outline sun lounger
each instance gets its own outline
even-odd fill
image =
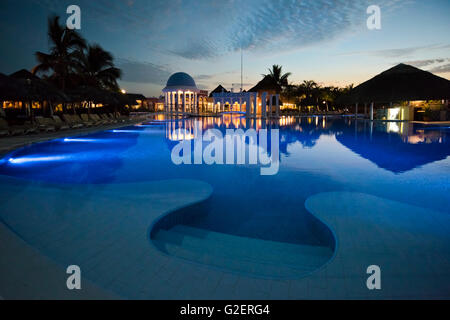
[[[0,118],[0,129],[1,135],[17,135],[24,134],[25,132],[24,128],[20,126],[10,126],[6,120],[2,118]]]
[[[24,133],[27,134],[38,133],[39,131],[39,127],[37,125],[29,123],[25,123],[22,127],[24,129]]]
[[[105,125],[110,123],[108,119],[105,119],[101,114],[97,114],[95,115],[98,120],[99,121],[103,124]]]
[[[91,118],[93,122],[94,120],[97,125],[101,125],[105,124],[105,122],[99,118],[97,114],[90,114],[90,120]]]
[[[119,121],[110,113],[106,114],[106,115],[113,123],[117,123]]]
[[[98,126],[103,124],[103,121],[99,120],[96,116],[95,114],[89,114],[88,118],[91,123],[93,123],[94,126]]]
[[[60,117],[56,115],[53,115],[52,117],[56,126],[58,129],[59,130],[65,130],[70,129],[70,126],[62,121]]]
[[[85,126],[81,123],[75,118],[72,118],[75,116],[67,114],[63,114],[64,121],[73,129],[80,128],[84,127]]]
[[[6,136],[10,134],[9,131],[9,126],[7,122],[2,118],[0,118],[0,136]]]
[[[74,123],[79,124],[81,124],[83,126],[87,126],[84,122],[79,115],[71,115],[71,117]]]
[[[83,121],[84,124],[88,127],[94,126],[96,124],[92,121],[91,121],[88,114],[81,114],[80,116],[82,121]]]
[[[99,117],[103,120],[108,124],[109,124],[113,123],[112,119],[111,119],[105,114],[99,114]]]
[[[124,116],[122,115],[118,112],[116,112],[115,115],[116,115],[116,119],[121,122],[125,122],[129,121],[129,117]]]
[[[35,119],[41,131],[50,132],[56,131],[56,128],[53,123],[53,120],[39,116],[35,118]]]

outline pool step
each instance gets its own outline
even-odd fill
[[[171,244],[166,242],[162,242],[155,240],[158,246],[162,246],[168,254],[199,263],[231,271],[247,274],[253,274],[266,277],[296,277],[311,271],[314,269],[308,268],[293,268],[288,266],[278,265],[266,265],[261,263],[239,260],[232,257],[228,257],[213,255],[208,252],[195,251],[176,245]]]
[[[234,241],[231,243],[225,241],[221,241],[217,235],[214,240],[210,239],[193,237],[179,232],[160,230],[157,239],[163,241],[186,248],[193,250],[198,250],[205,251],[211,254],[228,257],[231,256],[243,260],[269,264],[280,264],[307,267],[314,267],[323,263],[329,258],[329,255],[315,254],[303,253],[300,248],[286,252],[279,248],[276,250],[264,247],[264,244],[257,246],[246,238],[242,237],[237,237],[239,241]],[[227,235],[223,236],[227,238],[231,236]]]
[[[260,248],[271,251],[279,251],[287,253],[295,253],[301,252],[309,255],[328,256],[332,255],[332,251],[330,248],[323,246],[318,246],[294,244],[290,243],[273,241],[254,238],[244,237],[223,233],[206,230],[185,225],[177,225],[169,230],[180,233],[203,239],[214,240],[225,244],[236,245],[241,245],[244,240],[247,247],[257,251]]]
[[[248,273],[267,277],[294,277],[311,271],[323,265],[332,255],[332,251],[326,247],[300,245],[256,239],[209,231],[182,225],[179,225],[169,230],[159,230],[153,238],[154,243],[162,250],[169,254],[197,262],[233,271]]]

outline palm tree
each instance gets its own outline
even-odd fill
[[[49,78],[54,81],[64,91],[66,88],[67,82],[75,65],[77,52],[86,47],[86,42],[77,32],[59,24],[59,16],[51,16],[48,20],[48,35],[49,39],[52,44],[50,48],[50,53],[48,54],[40,52],[36,52],[35,55],[39,63],[38,65],[33,68],[33,73],[53,71]]]
[[[303,83],[298,86],[298,96],[302,96],[301,103],[305,106],[317,105],[318,103],[318,92],[320,87],[315,81],[311,80],[304,80]]]
[[[117,81],[121,76],[121,70],[115,67],[113,61],[113,56],[95,43],[93,46],[89,45],[86,50],[79,50],[76,55],[77,61],[74,69],[77,71],[77,75],[83,84],[92,87],[114,91],[119,91],[119,87]]]
[[[305,91],[307,93],[311,93],[316,89],[318,88],[318,85],[315,81],[311,80],[304,80],[301,86]]]
[[[274,81],[281,87],[287,87],[288,85],[288,78],[291,74],[290,72],[283,74],[282,71],[282,66],[277,65],[273,65],[271,69],[267,69],[269,70],[269,74],[262,76],[264,77],[268,76],[269,77]]]

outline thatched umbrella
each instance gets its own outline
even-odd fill
[[[21,84],[23,91],[23,95],[19,97],[21,101],[38,101],[61,102],[65,102],[69,99],[65,94],[50,83],[36,76],[30,72],[23,69],[10,75],[10,78],[17,80],[17,82]]]
[[[450,81],[446,79],[437,76],[429,72],[421,70],[412,66],[404,64],[400,64],[392,68],[359,85],[349,92],[349,94],[342,97],[341,101],[348,103],[359,103],[407,101],[424,100],[429,100],[450,99]]]
[[[17,80],[6,75],[0,73],[0,101],[10,101],[8,100],[16,101],[18,100],[25,95],[25,91],[22,85]]]

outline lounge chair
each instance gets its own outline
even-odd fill
[[[49,118],[45,118],[40,116],[37,116],[35,119],[37,123],[40,130],[43,131],[48,132],[52,132],[56,131],[56,128],[54,124],[53,125],[53,120]]]
[[[0,134],[3,135],[17,135],[24,134],[25,132],[24,128],[20,126],[10,126],[6,120],[2,118],[0,118]]]
[[[119,112],[116,112],[115,115],[116,115],[116,119],[121,122],[126,122],[130,120],[129,117],[121,115]]]
[[[94,114],[94,116],[97,122],[98,121],[101,125],[105,125],[109,123],[109,122],[102,117],[98,114]]]
[[[8,136],[10,134],[9,131],[9,126],[7,122],[2,118],[0,118],[0,136]]]
[[[101,119],[102,119],[108,124],[112,124],[113,122],[113,120],[109,118],[106,114],[101,114],[99,115]]]
[[[70,126],[62,121],[60,117],[56,115],[53,115],[52,117],[56,126],[58,130],[66,130],[70,129]]]
[[[80,116],[75,114],[76,115],[71,115],[71,117],[74,122],[74,123],[79,124],[81,124],[83,126],[87,126],[81,118]]]
[[[95,123],[91,121],[88,114],[82,114],[80,115],[81,119],[86,126],[89,127],[94,126],[95,124]]]
[[[27,134],[38,133],[39,131],[39,127],[35,124],[33,124],[29,122],[25,122],[25,124],[21,127],[24,129],[24,133]]]
[[[106,115],[113,123],[117,123],[118,121],[111,113],[107,113]]]
[[[92,118],[100,124],[103,125],[107,124],[108,122],[101,118],[100,117],[98,114],[92,114],[92,116],[91,114]]]
[[[85,126],[81,123],[75,118],[72,118],[75,116],[67,114],[63,114],[64,121],[73,129],[80,128],[84,127]]]

